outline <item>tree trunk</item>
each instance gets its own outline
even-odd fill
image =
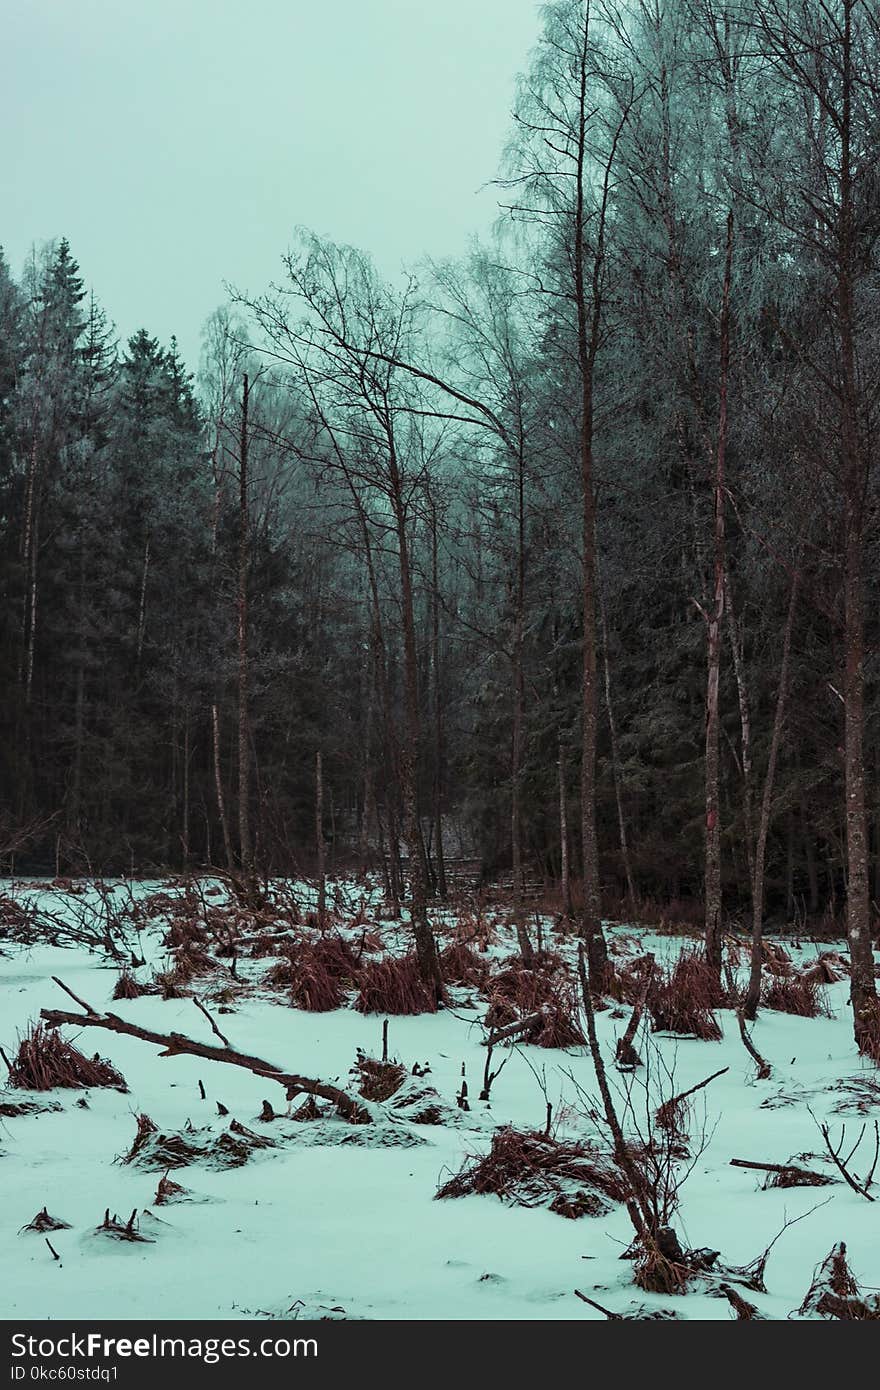
[[[447,889],[443,840],[442,806],[444,741],[443,737],[442,694],[440,659],[438,546],[436,506],[432,501],[432,665],[434,681],[434,822],[437,894],[442,901],[447,898]]]
[[[437,1005],[443,998],[443,986],[436,943],[428,920],[426,870],[418,807],[418,782],[420,730],[417,651],[412,584],[404,502],[395,449],[389,432],[389,465],[397,542],[403,624],[405,717],[405,733],[401,754],[401,789],[403,800],[404,837],[406,843],[410,884],[410,912],[413,933],[421,980]]]
[[[842,454],[844,459],[845,615],[845,769],[847,874],[846,897],[847,932],[851,961],[851,997],[855,1039],[860,1051],[880,1055],[880,1028],[871,937],[864,751],[865,720],[864,707],[864,503],[869,471],[862,456],[858,412],[858,370],[856,366],[854,272],[857,256],[853,180],[852,121],[852,0],[845,0],[843,17],[841,145],[837,302],[840,344]]]
[[[601,924],[601,900],[596,811],[597,693],[596,543],[594,479],[593,474],[594,378],[602,311],[602,283],[607,185],[598,227],[598,243],[592,254],[591,286],[588,294],[584,272],[586,254],[585,207],[588,156],[586,132],[588,117],[587,67],[590,17],[586,13],[579,56],[579,104],[577,120],[573,260],[574,295],[577,318],[577,355],[580,383],[581,585],[583,630],[581,696],[582,755],[581,760],[581,841],[583,884],[582,934],[586,943],[590,988],[597,993],[603,992],[608,978],[608,951]]]
[[[316,754],[316,785],[315,818],[318,880],[317,914],[319,930],[324,933],[326,921],[326,857],[323,824],[323,788],[322,755],[319,750]]]
[[[599,599],[604,665],[605,696],[612,755],[612,769],[617,813],[620,849],[626,879],[629,910],[634,922],[637,914],[637,899],[629,856],[628,839],[623,807],[617,733],[612,700],[610,666],[607,633],[603,601],[600,593]]]
[[[720,986],[722,959],[722,900],[721,877],[719,696],[721,656],[721,627],[724,615],[725,585],[725,470],[727,439],[730,348],[730,296],[733,243],[733,216],[731,212],[728,217],[725,267],[722,294],[719,391],[719,416],[714,485],[714,595],[707,625],[707,681],[705,759],[705,935],[707,964]]]
[[[219,717],[217,704],[211,706],[212,732],[213,765],[215,789],[223,839],[226,868],[231,871],[234,861],[229,827],[226,810],[221,771]]]
[[[752,1020],[756,1017],[760,996],[763,947],[762,939],[766,845],[771,822],[776,768],[783,731],[788,690],[792,635],[798,595],[800,573],[799,562],[793,577],[787,613],[768,763],[764,782],[757,840],[755,848],[752,887],[752,935],[750,975],[748,988],[742,1011],[746,1018]]]
[[[524,699],[523,641],[524,637],[525,569],[524,462],[521,448],[517,460],[517,541],[512,673],[513,681],[513,706],[511,756],[511,832],[513,911],[515,928],[522,961],[530,969],[534,962],[534,953],[524,919],[522,850],[521,795],[523,749]]]
[[[239,534],[237,590],[238,690],[238,815],[240,863],[243,889],[250,906],[256,906],[257,891],[250,819],[249,677],[248,624],[249,511],[248,449],[249,377],[243,374],[239,459]]]
[[[573,918],[573,907],[571,891],[569,841],[566,787],[563,740],[559,736],[557,760],[558,774],[560,843],[562,911],[568,919]]]

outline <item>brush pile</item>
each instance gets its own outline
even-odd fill
[[[532,1016],[535,1020],[521,1036],[524,1042],[541,1047],[562,1049],[583,1044],[585,1039],[578,1022],[578,1005],[572,983],[559,956],[548,951],[535,958],[535,966],[526,968],[518,958],[508,961],[503,968],[489,979],[485,988],[489,1006],[483,1023],[490,1032],[507,1027]]]
[[[799,1316],[804,1318],[832,1320],[880,1320],[880,1295],[873,1293],[865,1297],[847,1262],[845,1244],[839,1241],[816,1270],[810,1287],[799,1310]]]
[[[589,1146],[575,1141],[563,1142],[536,1131],[519,1131],[508,1126],[495,1132],[488,1155],[469,1160],[460,1171],[438,1189],[437,1198],[455,1198],[473,1194],[494,1194],[507,1203],[525,1207],[544,1207],[568,1219],[608,1213],[613,1203],[626,1201],[627,1190],[612,1162]]]
[[[358,1085],[359,1094],[366,1100],[380,1103],[388,1100],[399,1091],[407,1076],[406,1068],[400,1063],[395,1061],[380,1061],[368,1056],[358,1049],[357,1060],[351,1071]]]
[[[130,1150],[120,1161],[149,1171],[178,1169],[195,1162],[201,1162],[213,1169],[226,1169],[243,1166],[256,1150],[278,1147],[274,1140],[255,1133],[233,1119],[226,1130],[216,1134],[208,1127],[199,1129],[189,1126],[182,1131],[163,1133],[147,1114],[139,1114],[137,1118],[137,1131]]]

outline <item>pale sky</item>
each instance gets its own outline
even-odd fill
[[[298,223],[371,252],[381,270],[392,275],[422,255],[459,255],[472,233],[486,233],[496,213],[498,190],[478,188],[494,176],[510,123],[515,75],[524,68],[540,24],[534,0],[124,0],[3,0],[0,60],[0,128],[4,129],[0,239],[16,276],[32,244],[66,235],[85,276],[125,340],[141,324],[164,342],[175,332],[190,368],[195,370],[204,320],[224,298],[224,280],[256,293],[281,274],[280,259]]]

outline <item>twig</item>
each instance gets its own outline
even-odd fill
[[[52,980],[71,998],[77,1003],[91,1016],[97,1016],[97,1012],[93,1007],[83,1000],[70,989],[56,976],[51,976]]]
[[[664,1102],[658,1109],[656,1117],[658,1123],[662,1127],[673,1120],[681,1103],[698,1091],[709,1085],[713,1080],[729,1071],[729,1067],[725,1066],[695,1085]]]
[[[574,1293],[580,1300],[601,1313],[609,1320],[625,1320],[622,1314],[615,1313],[588,1297],[580,1291],[575,1288]]]
[[[193,995],[192,998],[196,1006],[208,1021],[215,1035],[222,1041],[226,1048],[233,1048],[229,1041],[221,1031],[207,1009],[197,996]]]
[[[867,1190],[867,1186],[860,1184],[850,1172],[847,1165],[849,1159],[845,1161],[841,1160],[840,1153],[845,1137],[845,1126],[842,1126],[841,1140],[836,1150],[832,1145],[827,1124],[816,1120],[816,1116],[808,1106],[808,1111],[819,1128],[829,1154],[838,1170],[851,1189],[869,1201],[874,1202],[874,1198]],[[874,1165],[872,1165],[871,1175],[873,1175]],[[852,1153],[848,1156],[851,1160]],[[876,1165],[876,1155],[874,1162]]]

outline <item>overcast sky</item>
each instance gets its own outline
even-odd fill
[[[387,274],[427,252],[437,257],[462,252],[471,233],[488,231],[496,211],[497,190],[478,188],[494,175],[509,126],[514,80],[538,34],[536,0],[182,0],[6,0],[0,65],[0,118],[4,135],[0,240],[17,275],[32,243],[66,235],[85,275],[124,339],[142,324],[165,342],[175,332],[191,369],[196,364],[204,319],[224,298],[223,281],[257,292],[280,273],[280,259],[298,223],[368,250]]]

